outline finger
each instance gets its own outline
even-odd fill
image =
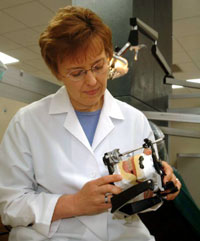
[[[101,177],[95,180],[95,184],[99,186],[115,182],[121,181],[122,179],[121,175],[115,174],[113,175],[109,175]]]
[[[169,200],[174,200],[177,196],[179,194],[180,190],[179,190],[175,193],[174,193],[166,195],[166,199]]]
[[[106,194],[107,193],[114,194],[118,194],[122,191],[120,187],[110,184],[104,184],[106,185],[101,185],[99,188],[100,193]]]
[[[103,198],[103,203],[108,204],[112,203],[111,202],[111,199],[113,195],[112,195],[108,193],[104,195]]]
[[[176,180],[176,184],[175,184],[177,187],[179,191],[180,192],[182,185],[179,179],[177,177]]]
[[[175,179],[174,183],[178,190],[177,192],[170,194],[169,193],[166,197],[167,200],[174,200],[178,195],[181,189],[182,184],[181,183],[178,178],[175,178]]]
[[[172,168],[167,162],[163,161],[162,160],[162,164],[165,174],[167,175],[165,175],[163,180],[165,184],[170,181],[174,181],[172,180],[173,176],[173,169]]]

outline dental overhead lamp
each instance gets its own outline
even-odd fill
[[[171,68],[170,67],[159,49],[157,44],[159,35],[157,31],[156,31],[148,25],[138,18],[130,18],[130,23],[131,29],[129,34],[128,41],[122,48],[115,48],[117,49],[113,56],[113,57],[110,63],[110,71],[109,78],[112,79],[118,78],[128,73],[128,61],[123,57],[122,57],[128,50],[133,51],[134,51],[134,60],[137,61],[138,59],[138,54],[141,49],[146,47],[147,46],[143,44],[139,44],[139,32],[140,32],[153,42],[151,49],[151,52],[154,57],[162,69],[164,71],[165,75],[163,80],[164,84],[174,85],[178,85],[191,88],[200,88],[200,84],[196,83],[188,83],[187,81],[183,80],[178,80],[173,77]]]

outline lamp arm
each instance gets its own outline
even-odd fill
[[[138,18],[131,18],[130,21],[130,25],[131,25],[133,29],[137,29],[137,31],[139,31],[147,37],[154,42],[151,49],[152,54],[155,58],[158,63],[164,71],[167,77],[168,76],[172,76],[172,71],[170,67],[159,49],[157,45],[157,41],[159,36],[157,31],[156,31],[148,25]],[[130,38],[133,34],[131,34],[132,30],[133,31],[132,29],[129,36],[129,42],[132,42],[133,42],[133,45],[135,45],[139,43],[139,39],[135,40],[135,36],[139,36],[134,33],[134,37],[131,41]]]
[[[117,56],[121,56],[131,47],[131,43],[129,42],[127,42],[116,54]]]
[[[157,31],[156,31],[148,25],[138,18],[134,17],[136,18],[130,18],[130,25],[134,28],[136,28],[137,27],[140,32],[144,34],[144,35],[150,39],[155,42],[156,41],[158,40],[159,35]]]
[[[153,56],[154,56],[156,60],[163,70],[165,72],[166,76],[172,76],[172,71],[170,67],[162,54],[159,49],[157,45],[155,44],[153,44],[151,50]]]
[[[172,75],[172,71],[170,67],[162,54],[159,49],[157,45],[158,36],[159,36],[157,31],[156,31],[148,25],[138,18],[134,17],[136,18],[130,18],[130,22],[131,28],[128,39],[128,42],[120,49],[115,53],[115,56],[120,56],[124,55],[128,50],[132,51],[133,49],[135,52],[134,59],[137,60],[138,53],[141,48],[145,47],[147,46],[143,44],[139,44],[139,31],[153,42],[151,49],[152,54],[164,72],[166,77],[173,77]],[[121,76],[121,74],[117,75],[114,76],[114,75],[116,71],[114,71],[114,66],[117,58],[115,57],[111,62],[111,71],[112,69],[111,77],[112,79]],[[124,72],[127,73],[128,71]]]

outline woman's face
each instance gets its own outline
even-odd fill
[[[89,49],[87,54],[77,60],[65,58],[62,62],[58,63],[59,79],[63,82],[66,87],[70,99],[73,106],[75,110],[88,112],[95,111],[101,108],[103,104],[104,94],[105,90],[107,86],[108,66],[108,59],[104,50],[99,54],[90,53]]]

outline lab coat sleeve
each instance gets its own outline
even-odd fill
[[[147,138],[151,140],[151,141],[155,141],[155,137],[153,132],[150,126],[149,122],[145,116],[144,115],[143,126],[143,139]]]
[[[22,226],[27,226],[31,225],[38,232],[46,237],[51,237],[56,230],[58,225],[58,221],[51,224],[51,221],[55,206],[60,195],[46,192],[37,192],[37,183],[35,179],[34,166],[28,138],[23,128],[23,124],[19,120],[18,115],[16,115],[11,122],[5,134],[0,147],[0,210],[2,222],[6,225],[9,225],[13,227]],[[44,175],[47,175],[46,170],[44,170]]]

